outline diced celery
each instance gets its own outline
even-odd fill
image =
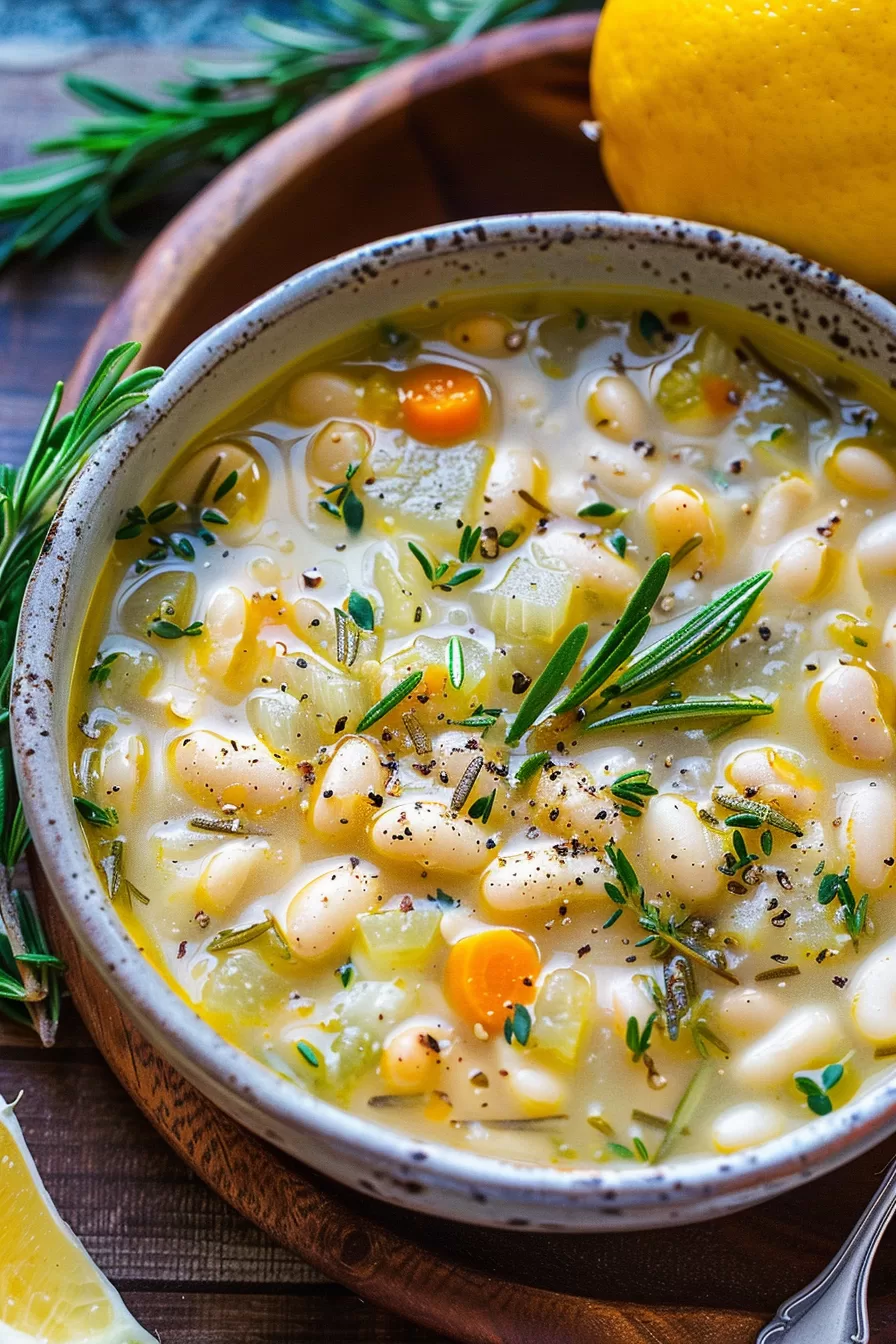
[[[482,618],[495,632],[499,638],[551,642],[566,623],[573,590],[573,577],[565,570],[544,568],[525,557],[518,557],[496,588],[474,595],[482,614]]]
[[[374,518],[390,515],[406,527],[455,545],[458,519],[475,519],[479,516],[483,490],[492,458],[491,450],[480,444],[465,444],[455,448],[431,447],[412,442],[402,435],[392,437],[380,435],[369,457],[365,473],[375,479],[363,487],[365,502]]]
[[[675,421],[704,416],[707,412],[704,390],[704,379],[715,376],[729,380],[744,392],[755,381],[745,364],[740,361],[731,346],[716,333],[710,330],[703,330],[691,351],[677,359],[662,378],[656,396],[657,405],[669,419]]]
[[[274,659],[271,674],[275,689],[256,691],[247,702],[247,715],[254,732],[272,750],[286,752],[305,759],[323,744],[334,741],[346,727],[359,719],[372,702],[371,690],[367,682],[351,676],[331,665],[318,660],[309,653],[280,655]]]
[[[130,586],[125,592],[119,603],[119,618],[124,629],[129,635],[144,636],[151,620],[161,617],[185,628],[190,622],[196,594],[196,579],[193,571],[172,569],[149,573]]]
[[[241,1026],[260,1025],[266,1022],[289,991],[290,982],[275,971],[252,947],[237,948],[221,956],[205,982],[202,997],[202,1009]]]
[[[152,690],[161,673],[161,662],[156,653],[144,643],[128,639],[121,638],[106,641],[97,655],[98,661],[114,653],[114,659],[108,663],[97,683],[104,703],[112,708],[138,709]]]
[[[398,982],[357,981],[339,997],[336,1013],[340,1028],[332,1043],[327,1059],[327,1078],[337,1087],[356,1081],[377,1059],[386,1036],[392,1027],[414,1010],[416,995]]]
[[[535,1042],[542,1049],[549,1050],[565,1063],[571,1065],[576,1061],[589,1021],[593,993],[590,981],[585,975],[570,968],[564,968],[548,973],[538,994],[535,1009]]]
[[[422,963],[431,952],[437,936],[442,913],[436,904],[428,902],[409,911],[389,910],[359,915],[357,919],[360,949],[379,967],[385,970]]]

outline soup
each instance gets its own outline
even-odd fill
[[[750,1147],[826,1114],[881,1077],[896,1052],[896,922],[890,902],[896,851],[896,791],[891,780],[896,662],[896,484],[892,394],[825,352],[729,308],[655,295],[604,291],[444,301],[359,330],[284,371],[191,443],[168,475],[123,518],[91,608],[72,695],[71,757],[76,805],[110,899],[157,970],[222,1034],[296,1085],[379,1123],[476,1152],[538,1163],[635,1163]]]

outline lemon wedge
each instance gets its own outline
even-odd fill
[[[12,1108],[0,1096],[0,1344],[159,1344],[131,1317],[118,1293],[92,1261],[52,1204],[27,1147]]]

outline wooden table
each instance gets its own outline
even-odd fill
[[[169,1150],[118,1085],[69,1006],[55,1049],[44,1053],[32,1035],[0,1019],[0,1091],[8,1099],[24,1092],[17,1113],[50,1193],[95,1260],[113,1280],[138,1318],[166,1344],[298,1344],[302,1341],[402,1344],[439,1338],[365,1304],[271,1242],[205,1188]],[[59,256],[39,266],[22,265],[0,277],[0,460],[22,461],[53,382],[66,375],[101,310],[123,282],[144,245],[177,200],[147,214],[132,242],[119,253],[91,240],[77,242]],[[9,68],[28,64],[27,53],[8,61],[0,43],[0,166],[25,162],[27,144],[62,129],[75,109],[59,90],[59,74]],[[177,72],[180,56],[176,51],[108,51],[79,61],[79,68],[144,88]]]

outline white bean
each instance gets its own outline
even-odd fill
[[[786,999],[781,995],[760,987],[744,986],[726,992],[716,1003],[721,1035],[753,1039],[769,1030],[783,1017],[788,1007]]]
[[[454,1029],[437,1018],[416,1017],[397,1026],[385,1040],[379,1066],[384,1081],[392,1093],[411,1094],[431,1091],[439,1084],[443,1056],[453,1041]]]
[[[734,1063],[734,1072],[742,1083],[754,1087],[775,1088],[789,1081],[796,1071],[835,1061],[844,1043],[842,1030],[834,1010],[817,1004],[795,1008],[768,1032],[749,1047]]]
[[[714,1146],[720,1153],[733,1153],[768,1141],[782,1134],[787,1126],[787,1119],[778,1108],[766,1103],[746,1102],[729,1108],[716,1116],[712,1123],[711,1134]]]
[[[862,666],[837,664],[810,692],[809,705],[825,750],[835,759],[852,766],[887,762],[893,756],[893,744],[890,731],[879,702],[879,687],[871,673]]]
[[[661,465],[655,453],[649,456],[630,445],[603,440],[588,455],[587,461],[592,473],[588,483],[597,487],[601,491],[620,494],[629,499],[637,499],[653,486],[657,479]]]
[[[310,821],[312,828],[322,835],[351,834],[347,828],[362,822],[373,806],[380,806],[386,779],[386,771],[373,747],[366,738],[355,735],[349,735],[340,739],[321,775],[311,810]]]
[[[802,817],[811,811],[817,800],[819,783],[804,772],[795,760],[772,747],[757,747],[738,753],[726,767],[725,776],[737,791],[760,803],[773,807],[790,817]]]
[[[876,891],[892,881],[894,857],[896,853],[896,790],[886,779],[859,781],[847,784],[837,797],[837,810],[842,819],[851,874],[859,890]]]
[[[891,682],[896,683],[896,605],[889,610],[881,630],[881,646],[878,658],[879,664],[884,672],[889,676]]]
[[[264,841],[234,838],[228,841],[207,860],[202,869],[195,897],[204,910],[215,915],[223,914],[243,893],[258,868],[270,855],[269,846]]]
[[[645,436],[648,422],[648,409],[643,397],[631,379],[624,375],[609,375],[600,379],[588,397],[586,409],[591,423],[604,435],[619,442],[630,443]]]
[[[596,984],[596,1003],[599,1010],[611,1019],[615,1032],[624,1039],[629,1019],[633,1016],[642,1023],[651,1010],[652,1000],[638,982],[633,972],[610,966],[602,966],[598,969]]]
[[[248,654],[249,649],[246,645],[247,628],[249,617],[249,605],[245,596],[239,589],[231,586],[219,590],[212,596],[205,614],[204,626],[196,654],[198,665],[212,677],[224,680],[232,670],[238,659],[239,653]]]
[[[651,799],[641,824],[640,837],[655,882],[674,899],[699,902],[711,899],[718,893],[723,879],[718,870],[724,854],[724,847],[718,836],[701,821],[692,802],[675,794],[665,793]]]
[[[367,427],[350,421],[332,420],[317,432],[308,445],[306,456],[307,473],[314,479],[335,483],[343,480],[349,467],[364,460],[372,447],[372,436]]]
[[[702,537],[702,543],[696,552],[691,552],[680,561],[695,569],[708,559],[714,558],[718,549],[715,531],[707,503],[700,493],[688,486],[677,485],[662,491],[648,508],[648,515],[659,551],[667,551],[673,555],[696,534]]]
[[[621,604],[632,593],[639,577],[633,566],[607,549],[596,536],[564,531],[550,531],[538,542],[538,553],[549,560],[560,563],[570,570],[577,586],[602,598]]]
[[[571,853],[565,845],[546,845],[493,859],[482,875],[481,890],[484,901],[496,911],[527,911],[578,899],[592,899],[603,892],[603,881],[609,874],[605,864],[597,854]]]
[[[347,861],[318,876],[299,890],[290,902],[286,917],[287,932],[296,952],[302,959],[312,961],[339,955],[349,942],[357,915],[375,908],[383,899],[382,884],[378,873],[370,864]]]
[[[866,526],[858,536],[854,548],[863,581],[867,584],[896,575],[896,513],[892,512],[880,517]]]
[[[101,760],[100,789],[105,805],[114,807],[119,813],[132,811],[135,803],[137,792],[145,774],[148,761],[148,752],[143,736],[115,734],[103,750]]]
[[[758,546],[767,546],[779,540],[803,519],[814,498],[815,492],[813,486],[803,477],[792,475],[775,482],[763,495],[756,506],[752,530],[752,539]]]
[[[533,795],[528,805],[528,814],[532,822],[541,829],[565,838],[593,846],[605,843],[612,836],[614,824],[618,826],[618,807],[608,795],[599,792],[587,770],[568,762],[539,772]]]
[[[829,583],[835,568],[836,553],[821,537],[803,536],[786,542],[771,563],[774,574],[774,588],[779,592],[783,591],[791,599],[798,602],[805,602],[819,594]]]
[[[174,741],[170,749],[171,765],[176,781],[195,800],[210,807],[233,804],[251,814],[279,808],[299,796],[302,786],[299,774],[279,761],[260,742],[230,740],[208,730],[198,730]]]
[[[527,1116],[555,1114],[562,1111],[568,1100],[567,1085],[557,1074],[543,1066],[529,1065],[518,1067],[511,1065],[508,1069],[508,1089]]]
[[[896,472],[891,465],[881,454],[858,442],[843,441],[825,464],[827,474],[838,488],[871,497],[887,495],[896,490]]]
[[[852,1012],[858,1029],[867,1040],[876,1045],[888,1043],[896,1039],[896,939],[890,939],[867,957],[853,980]]]
[[[454,815],[445,804],[435,801],[418,801],[391,806],[374,817],[369,836],[374,849],[384,857],[394,861],[416,864],[426,869],[431,867],[453,873],[475,873],[480,871],[488,856],[485,844],[487,833],[481,824],[467,817]]]
[[[298,376],[290,386],[286,397],[288,412],[292,420],[299,425],[309,425],[332,418],[351,418],[361,405],[358,386],[344,375],[323,371],[313,371]]]
[[[511,322],[505,317],[487,313],[473,315],[460,319],[451,326],[449,333],[449,339],[457,348],[477,357],[488,358],[503,358],[513,353],[506,343],[506,338],[513,328]]]
[[[484,525],[495,527],[499,535],[520,522],[534,517],[531,507],[521,500],[519,492],[523,490],[535,495],[537,469],[531,450],[526,445],[512,445],[500,447],[495,455],[485,487],[482,516]]]

